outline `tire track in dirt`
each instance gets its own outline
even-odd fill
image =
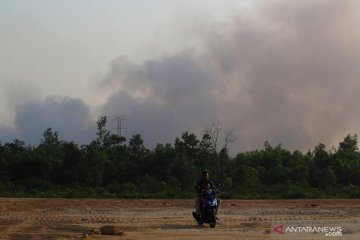
[[[215,229],[211,229],[206,225],[202,227],[198,227],[191,215],[192,207],[192,200],[85,200],[51,199],[0,199],[0,239],[79,239],[83,231],[90,228],[97,228],[104,225],[116,225],[125,231],[126,235],[121,238],[126,239],[200,239],[270,239],[272,225],[286,223],[343,224],[348,239],[360,239],[359,233],[356,228],[360,222],[360,201],[352,201],[353,205],[336,201],[298,201],[278,201],[274,203],[270,201],[253,201],[247,206],[248,201],[224,200],[220,211],[218,224]]]
[[[1,226],[5,228],[1,229],[1,238],[4,239],[14,240],[19,239],[25,239],[23,235],[18,233],[26,233],[27,231],[27,224],[28,226],[27,220],[13,219],[9,219],[9,221],[6,221],[2,220],[1,222]]]

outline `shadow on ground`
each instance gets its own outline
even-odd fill
[[[183,230],[188,229],[200,229],[204,227],[205,226],[200,226],[193,224],[169,224],[171,225],[166,225],[160,228],[163,230],[174,230],[185,229]]]

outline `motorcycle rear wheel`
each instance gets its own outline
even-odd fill
[[[216,217],[214,216],[210,221],[209,223],[210,227],[211,228],[215,228],[216,224]]]

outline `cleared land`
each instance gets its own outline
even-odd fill
[[[120,236],[91,235],[87,239],[122,239],[126,240],[137,239],[207,239],[334,239],[360,239],[360,200],[223,200],[218,223],[215,229],[210,229],[208,225],[201,227],[197,226],[191,215],[193,208],[193,200],[162,200],[86,199],[24,199],[2,198],[0,202],[0,239],[18,240],[25,239],[84,239],[83,234],[87,230],[107,225],[117,226],[125,233]],[[330,237],[323,232],[292,233],[287,232],[283,235],[274,232],[272,228],[284,224],[283,232],[287,226],[334,227],[341,227],[342,236]]]

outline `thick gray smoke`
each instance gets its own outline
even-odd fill
[[[247,16],[234,12],[234,17],[232,21],[225,23],[204,24],[203,28],[196,28],[196,36],[201,36],[202,51],[187,51],[157,59],[150,58],[142,63],[134,63],[124,57],[113,60],[107,73],[101,81],[101,88],[112,91],[105,104],[101,106],[98,115],[105,114],[109,117],[109,125],[113,116],[124,114],[128,122],[128,137],[135,133],[142,134],[148,147],[156,143],[173,142],[174,138],[186,130],[199,133],[214,121],[221,120],[223,129],[233,128],[238,140],[231,146],[233,153],[245,150],[261,148],[264,142],[268,141],[273,145],[280,143],[286,148],[306,150],[323,141],[329,147],[337,144],[347,133],[359,133],[360,107],[359,103],[360,80],[360,33],[358,26],[360,18],[360,2],[352,0],[282,1],[258,1],[255,15]],[[80,141],[93,138],[96,129],[94,121],[89,117],[89,109],[81,100],[49,98],[45,101],[30,102],[17,109],[16,125],[28,139],[38,138],[46,127],[53,127],[61,136]],[[183,20],[191,24],[191,18]]]
[[[146,62],[142,65],[135,65],[123,59],[118,59],[112,62],[111,68],[103,83],[119,90],[113,93],[104,107],[104,113],[124,113],[129,121],[129,129],[142,133],[147,141],[164,142],[186,130],[198,132],[213,120],[221,119],[224,128],[233,128],[237,138],[233,151],[258,148],[267,140],[274,145],[280,143],[287,148],[304,150],[314,147],[319,141],[330,145],[335,144],[348,133],[358,132],[359,128],[356,121],[360,118],[358,102],[360,98],[357,93],[360,89],[360,65],[359,31],[356,27],[359,19],[359,3],[355,1],[264,1],[259,4],[256,17],[236,16],[232,22],[226,25],[220,25],[204,30],[207,52],[199,57],[189,53]]]
[[[209,72],[198,64],[190,53],[182,53],[175,56],[164,58],[159,60],[149,61],[141,65],[132,64],[121,58],[114,60],[111,65],[111,68],[104,81],[104,85],[109,85],[114,89],[118,89],[110,97],[103,108],[103,114],[110,116],[116,114],[124,114],[128,121],[128,137],[135,133],[141,133],[146,141],[151,145],[155,143],[173,142],[175,138],[185,131],[197,131],[205,126],[207,122],[217,116],[216,100],[213,95],[215,81]]]
[[[213,59],[219,67],[218,79],[224,76],[231,76],[224,81],[224,85],[230,84],[233,97],[230,101],[231,107],[227,107],[225,103],[219,110],[230,125],[235,125],[239,138],[239,145],[247,148],[259,147],[265,139],[274,144],[281,142],[285,147],[304,149],[312,147],[320,141],[333,145],[348,133],[358,131],[357,120],[360,116],[358,103],[360,86],[359,78],[360,50],[358,43],[360,33],[355,26],[359,19],[359,3],[354,1],[294,1],[274,1],[260,6],[257,21],[249,21],[239,18],[233,23],[232,30],[226,37],[219,31],[211,34],[209,38],[209,50]]]
[[[16,138],[25,141],[26,144],[37,145],[42,137],[46,128],[52,128],[53,130],[58,132],[60,139],[71,141],[82,144],[86,144],[95,138],[96,128],[96,124],[89,115],[89,108],[82,101],[78,99],[49,97],[44,100],[36,100],[27,102],[16,107],[16,111],[17,113],[15,123],[18,131],[7,129],[3,129],[1,132],[3,140],[9,142]]]

